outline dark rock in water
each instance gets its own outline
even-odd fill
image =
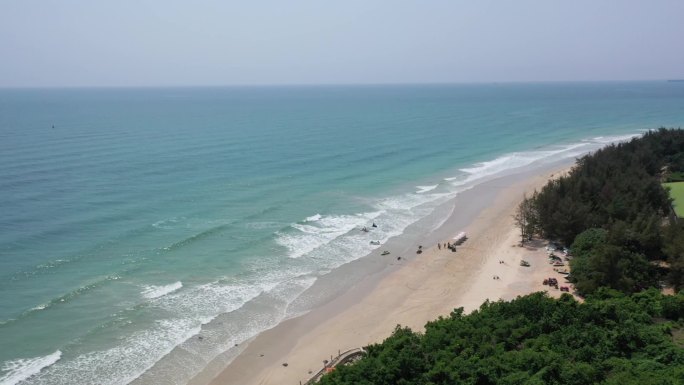
[[[282,366],[287,367],[288,365],[288,363],[283,363]]]

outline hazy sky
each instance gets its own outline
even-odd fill
[[[1,0],[0,5],[0,87],[33,86],[99,86],[378,83],[609,80],[684,78],[684,0],[504,0],[494,1],[472,0],[347,0],[343,1],[193,0]]]

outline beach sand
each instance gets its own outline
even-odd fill
[[[556,277],[561,285],[569,286],[547,261],[546,243],[538,239],[523,247],[519,246],[520,235],[511,216],[525,193],[529,195],[536,189],[540,189],[548,180],[569,169],[569,163],[549,171],[541,172],[498,188],[492,203],[464,228],[446,229],[452,237],[464,229],[470,238],[455,252],[424,243],[424,252],[412,258],[391,259],[393,267],[381,273],[371,275],[340,296],[302,316],[288,320],[254,338],[235,359],[214,378],[208,382],[212,385],[293,384],[304,383],[323,367],[323,361],[347,350],[379,342],[388,337],[398,324],[421,332],[426,322],[449,314],[454,308],[463,307],[467,313],[477,308],[486,300],[506,300],[537,291],[547,291],[551,296],[560,297],[560,290],[542,285],[543,278]],[[531,267],[520,267],[520,259],[529,260]],[[207,383],[199,376],[193,383]],[[449,221],[445,221],[444,226],[449,226]],[[446,243],[451,237],[442,239]]]

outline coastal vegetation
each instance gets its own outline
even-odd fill
[[[571,247],[573,258],[570,264],[576,289],[583,295],[591,294],[602,287],[609,287],[627,293],[637,292],[646,288],[668,283],[678,290],[684,286],[684,228],[672,209],[672,200],[663,182],[679,176],[684,170],[684,131],[677,129],[660,129],[623,143],[610,145],[580,159],[569,173],[550,182],[519,206],[518,212],[524,211],[526,232],[557,240]]]
[[[522,243],[534,236],[540,236],[570,247],[572,280],[578,293],[586,298],[582,304],[566,293],[556,300],[543,293],[535,293],[507,302],[486,302],[475,312],[465,315],[462,308],[427,324],[425,332],[420,333],[398,326],[384,342],[367,346],[365,358],[352,365],[341,366],[321,380],[321,385],[374,384],[427,385],[458,384],[684,384],[684,292],[676,292],[684,287],[684,223],[672,210],[672,201],[684,197],[664,182],[679,182],[684,174],[684,130],[660,129],[623,143],[611,145],[579,159],[570,172],[550,182],[519,205],[514,218],[521,231]],[[663,285],[671,285],[676,294],[662,294]]]
[[[407,328],[397,327],[392,335],[382,343],[368,346],[366,357],[352,365],[339,367],[320,381],[321,385],[367,385],[514,384],[651,384],[681,384],[684,379],[684,351],[680,337],[684,312],[684,293],[669,297],[653,289],[629,296],[611,289],[602,288],[581,304],[566,293],[558,301],[539,292],[507,302],[486,302],[475,312],[464,316],[462,308],[454,310],[449,316],[427,323],[425,333],[417,333]]]

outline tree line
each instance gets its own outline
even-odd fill
[[[393,334],[382,343],[368,346],[366,356],[355,364],[340,367],[320,380],[320,385],[448,385],[457,384],[480,385],[546,384],[571,385],[602,384],[610,385],[681,384],[684,380],[684,352],[681,335],[684,312],[684,294],[669,297],[653,289],[629,296],[604,287],[581,304],[566,293],[557,301],[542,293],[536,293],[507,302],[486,302],[475,312],[465,316],[461,307],[449,315],[428,323],[423,334],[398,326]]]
[[[537,235],[559,241],[571,247],[574,258],[571,262],[572,278],[578,291],[585,295],[605,286],[629,293],[668,283],[678,289],[684,286],[684,233],[682,225],[672,213],[671,200],[662,183],[669,175],[684,172],[684,131],[677,129],[660,129],[623,143],[610,145],[577,160],[576,164],[567,175],[551,181],[531,197],[526,197],[518,208],[516,219],[523,235]]]

